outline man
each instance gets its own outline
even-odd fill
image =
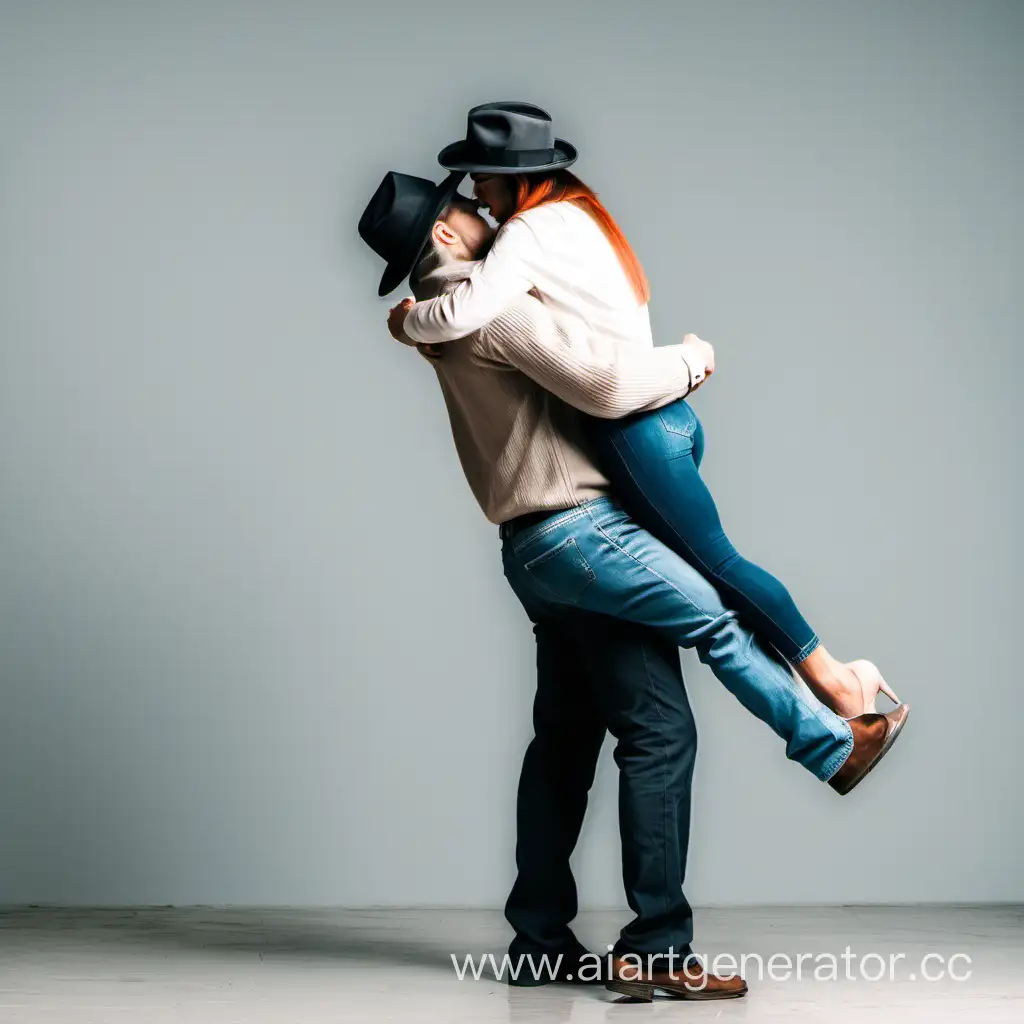
[[[692,913],[683,891],[695,734],[675,647],[692,647],[739,700],[787,741],[787,755],[845,793],[879,760],[893,738],[893,721],[880,713],[845,721],[805,695],[786,667],[766,652],[693,568],[628,518],[587,449],[576,411],[614,417],[666,404],[688,393],[714,363],[710,346],[690,334],[681,344],[646,350],[616,345],[603,349],[557,321],[537,299],[527,295],[475,334],[444,346],[443,358],[434,362],[463,469],[482,510],[500,529],[505,574],[533,623],[538,652],[538,685],[534,708],[534,736],[524,758],[517,803],[517,878],[505,909],[515,933],[510,955],[562,957],[562,977],[579,979],[588,956],[570,929],[578,898],[568,861],[577,841],[605,727],[615,736],[624,886],[634,918],[620,933],[606,986],[648,1001],[656,988],[678,998],[725,998],[746,993],[743,979],[718,977],[691,963]],[[395,173],[386,176],[360,219],[360,235],[389,263],[378,291],[385,295],[409,273],[418,300],[439,294],[469,275],[493,237],[471,202],[457,196],[458,173],[441,185]]]

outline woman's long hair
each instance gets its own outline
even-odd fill
[[[589,214],[602,230],[615,252],[639,302],[647,303],[650,296],[649,284],[642,266],[625,236],[594,191],[568,170],[563,169],[552,172],[513,175],[511,183],[514,196],[514,209],[512,217],[546,203],[568,201],[579,207]]]

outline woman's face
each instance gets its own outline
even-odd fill
[[[492,175],[481,173],[474,173],[469,176],[474,183],[473,194],[479,204],[487,209],[491,217],[499,223],[504,223],[513,214],[514,200],[510,177],[503,175]]]

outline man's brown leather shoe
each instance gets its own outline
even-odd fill
[[[828,780],[828,784],[841,795],[849,793],[874,767],[888,751],[898,736],[909,714],[909,705],[901,704],[887,713],[866,713],[848,720],[854,739],[854,746],[846,761]]]
[[[740,976],[724,977],[705,972],[697,960],[681,963],[674,961],[661,970],[647,971],[647,956],[638,954],[644,969],[639,969],[633,956],[626,960],[614,958],[612,962],[611,979],[604,984],[607,989],[637,1001],[652,1002],[656,990],[676,999],[706,1000],[741,997],[747,993],[747,985]],[[652,961],[651,966],[668,963],[664,958]]]

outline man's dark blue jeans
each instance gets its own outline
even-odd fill
[[[516,932],[510,951],[512,958],[569,952],[577,943],[569,924],[577,915],[577,892],[569,861],[578,838],[606,727],[616,739],[615,758],[619,768],[619,806],[623,883],[635,919],[624,928],[614,952],[690,952],[692,912],[682,889],[688,845],[691,787],[697,735],[681,674],[678,649],[671,640],[641,626],[583,612],[544,614],[537,608],[535,625],[538,682],[533,712],[534,735],[524,758],[517,799],[517,878],[506,905],[506,917]]]
[[[517,935],[511,952],[558,952],[573,942],[569,924],[576,912],[576,892],[568,861],[577,840],[605,727],[616,737],[615,757],[620,770],[620,825],[625,893],[636,918],[624,929],[616,952],[685,954],[691,937],[691,910],[682,892],[695,740],[694,727],[679,668],[677,647],[693,648],[739,701],[786,741],[786,754],[824,781],[842,766],[854,746],[850,725],[803,691],[776,652],[765,649],[693,566],[637,525],[616,500],[604,496],[533,521],[504,524],[501,529],[504,573],[534,625],[539,660],[534,735],[524,761],[518,801],[517,879],[505,912]]]

